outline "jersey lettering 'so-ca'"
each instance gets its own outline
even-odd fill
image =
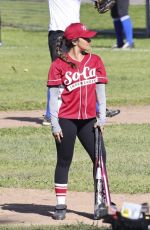
[[[81,72],[76,72],[72,73],[71,71],[67,71],[65,74],[65,76],[66,80],[64,80],[64,84],[66,85],[70,85],[73,81],[78,81],[81,77],[82,75],[84,79],[86,79],[91,78],[96,76],[96,68],[92,68],[92,69],[89,67],[84,67],[83,72],[79,73]]]

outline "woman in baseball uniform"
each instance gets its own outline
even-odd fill
[[[87,29],[86,26],[80,23],[73,23],[68,26],[64,32],[64,37],[58,37],[57,51],[59,58],[52,62],[49,72],[47,85],[49,85],[51,97],[50,103],[51,113],[51,124],[52,132],[56,142],[57,156],[57,161],[54,178],[57,203],[53,217],[54,219],[61,220],[65,218],[66,212],[66,198],[68,179],[68,174],[72,159],[76,137],[78,137],[81,143],[89,155],[93,163],[95,158],[94,149],[94,127],[99,126],[102,131],[105,123],[106,113],[106,108],[105,85],[108,81],[104,65],[100,57],[90,53],[90,46],[91,38],[95,36],[96,32]],[[64,38],[69,52],[63,53],[61,51],[61,45],[63,42],[63,38]],[[98,116],[96,120],[96,110],[95,106],[97,100],[99,107]],[[104,144],[102,140],[102,150],[105,157],[106,154]]]
[[[80,12],[81,0],[48,0],[50,19],[48,31],[48,43],[51,59],[53,62],[58,56],[58,55],[56,51],[56,43],[58,36],[63,36],[65,28],[72,23],[80,22]],[[43,125],[50,125],[51,120],[50,103],[49,104],[50,98],[50,94],[49,87],[47,93],[47,98],[46,109],[43,122]],[[108,117],[112,117],[118,115],[120,112],[120,110],[115,110],[106,108],[106,116]],[[62,50],[66,50],[66,47],[64,43],[62,46]]]

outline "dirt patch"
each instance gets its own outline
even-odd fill
[[[77,224],[80,222],[88,224],[97,224],[101,226],[106,224],[102,223],[102,221],[93,221],[93,200],[94,195],[93,193],[79,192],[69,192],[67,198],[67,202],[68,210],[66,219],[63,221],[57,221],[52,219],[52,214],[54,210],[56,198],[55,200],[55,194],[47,190],[21,189],[5,188],[1,188],[0,191],[1,202],[0,209],[0,224],[12,224],[35,225],[46,225],[69,224]],[[119,209],[124,201],[138,203],[148,202],[150,199],[150,194],[138,194],[134,195],[124,194],[112,194],[112,199],[116,204]]]
[[[40,110],[35,110],[37,111],[7,111],[5,112],[1,111],[0,114],[0,128],[16,127],[25,126],[31,126],[40,127],[42,124],[44,111]],[[138,124],[145,123],[150,123],[150,115],[149,117],[150,111],[150,105],[146,105],[148,106],[136,106],[118,107],[122,111],[118,115],[111,118],[107,118],[106,126],[108,124],[118,124],[125,123],[129,124],[134,123],[140,123]],[[119,109],[115,107],[114,107],[109,108],[112,109]]]

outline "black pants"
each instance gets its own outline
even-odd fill
[[[62,129],[63,134],[63,138],[60,144],[56,143],[57,151],[57,162],[55,172],[55,183],[63,184],[67,184],[68,182],[68,174],[70,166],[72,161],[74,149],[75,141],[76,137],[78,137],[81,143],[89,155],[94,165],[95,159],[95,151],[94,124],[96,121],[96,119],[80,120],[66,119],[62,119],[62,117],[59,121]],[[102,150],[104,159],[106,162],[106,153],[103,140],[102,141]]]
[[[112,8],[111,10],[111,14],[112,18],[120,18],[125,16],[128,15],[129,0],[116,0],[116,2]]]
[[[48,36],[48,45],[50,53],[51,60],[54,61],[58,56],[56,52],[56,49],[57,39],[59,36],[63,36],[64,32],[60,30],[56,30],[58,31],[49,31]],[[47,96],[47,102],[45,116],[48,118],[50,118],[51,114],[50,113],[50,108],[49,104],[50,100],[50,91],[48,87]],[[63,42],[62,48],[63,52],[66,51],[67,47],[66,49],[65,42]]]

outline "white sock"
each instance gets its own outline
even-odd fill
[[[66,198],[67,188],[67,184],[55,184],[55,190],[57,202],[57,205],[62,204],[66,204]]]

